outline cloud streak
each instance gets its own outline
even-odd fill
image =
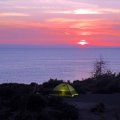
[[[120,14],[120,9],[111,9],[107,8],[99,9],[101,8],[97,8],[95,9],[79,9],[71,10],[67,10],[63,11],[65,10],[61,11],[47,11],[45,12],[52,13],[65,14]]]
[[[13,12],[3,12],[5,13],[0,13],[0,17],[7,17],[12,16],[13,17],[15,16],[18,17],[16,16],[20,17],[25,16],[23,17],[27,16],[30,16],[30,14],[21,13]]]

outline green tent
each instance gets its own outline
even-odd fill
[[[66,83],[62,83],[58,85],[53,89],[53,95],[60,96],[71,96],[72,97],[78,95],[78,94],[74,88],[70,85]]]

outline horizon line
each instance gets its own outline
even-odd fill
[[[67,44],[57,44],[49,45],[51,44],[47,45],[43,45],[42,43],[42,45],[38,44],[40,45],[34,44],[0,44],[0,47],[8,47],[6,46],[11,47],[16,47],[14,46],[19,47],[24,47],[22,46],[27,47],[46,47],[44,48],[49,47],[53,47],[53,48],[57,47],[70,48],[120,48],[120,46],[101,46],[91,45],[87,46],[89,45],[82,46],[78,45],[73,44],[75,45]]]

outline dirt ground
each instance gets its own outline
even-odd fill
[[[65,101],[68,103],[73,105],[79,109],[79,120],[120,120],[120,94],[87,94],[83,95],[83,94],[76,97],[70,98],[65,98]],[[96,106],[100,104],[100,103],[104,104],[104,110],[103,112],[93,111],[96,110]]]

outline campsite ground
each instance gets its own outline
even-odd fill
[[[79,119],[82,120],[120,120],[120,94],[86,94],[84,95],[80,95],[76,97],[72,98],[65,98],[65,101],[68,103],[73,105],[79,109]],[[95,108],[97,104],[100,104],[98,103],[103,103],[105,105],[105,109],[103,113],[95,112],[90,111]]]
[[[45,85],[39,86],[42,93],[37,93],[33,92],[36,85],[35,83],[29,84],[31,85],[21,84],[12,83],[6,84],[1,84],[0,87],[0,120],[77,120],[79,114],[79,120],[120,120],[120,93],[108,94],[92,94],[88,91],[90,93],[83,94],[79,94],[79,96],[73,97],[58,97],[49,95],[49,91],[47,90],[53,90],[53,88],[57,85],[59,81],[56,81],[52,80],[49,82],[43,84]],[[105,107],[105,108],[102,112],[97,109],[95,109],[100,107],[96,107],[102,103]],[[83,87],[84,86],[89,86],[87,85],[91,83],[84,83]],[[117,86],[113,86],[118,90]],[[79,85],[79,82],[77,82],[77,85]],[[111,88],[107,90],[111,91]],[[64,103],[67,102],[68,104]],[[102,83],[101,86],[103,86]],[[70,104],[72,105],[67,105]],[[75,106],[76,108],[73,107]],[[104,108],[103,106],[102,109]]]

